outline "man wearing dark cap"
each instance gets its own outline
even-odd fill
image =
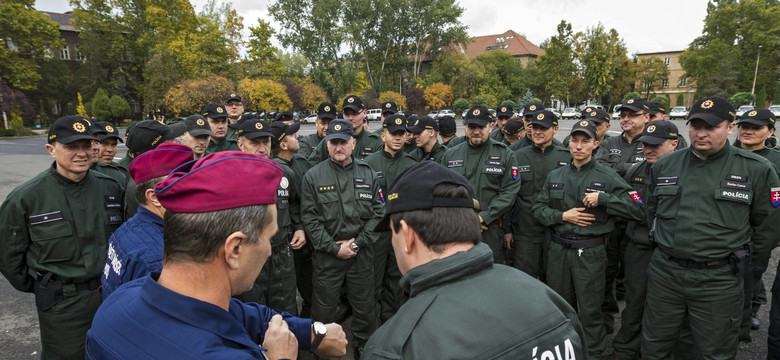
[[[503,130],[505,143],[510,146],[521,139],[523,137],[525,137],[525,126],[522,117],[511,117],[507,122]]]
[[[96,157],[96,162],[91,165],[90,169],[104,174],[114,179],[124,187],[128,184],[129,177],[126,171],[121,167],[113,162],[113,159],[117,149],[117,142],[123,140],[118,136],[118,132],[110,122],[92,122],[91,130],[97,141],[93,142],[93,151],[96,144],[98,148],[98,153]]]
[[[648,101],[647,103],[648,111],[650,115],[650,119],[649,122],[660,120],[667,120],[668,118],[665,107],[662,103],[655,101]],[[678,144],[677,149],[682,149],[688,146],[687,142],[682,134],[678,134]]]
[[[224,101],[225,107],[228,117],[226,134],[226,138],[231,141],[237,141],[235,134],[237,127],[237,123],[241,121],[245,108],[241,96],[236,93],[231,93],[226,95]]]
[[[523,113],[523,121],[525,125],[526,132],[524,137],[519,138],[519,140],[512,144],[510,148],[511,150],[515,151],[525,147],[533,145],[531,125],[535,115],[540,111],[545,110],[543,104],[539,102],[530,102],[524,106]],[[556,139],[553,139],[553,144],[560,146],[564,145]]]
[[[104,129],[105,133],[97,136],[100,143],[100,149],[98,155],[98,161],[104,163],[109,164],[113,163],[117,150],[117,146],[118,142],[123,142],[116,128],[109,122],[97,122],[96,125]]]
[[[54,159],[51,167],[13,190],[0,207],[0,271],[12,286],[20,291],[34,293],[39,322],[43,359],[83,359],[85,335],[101,299],[98,289],[109,236],[123,221],[122,211],[123,187],[113,179],[100,173],[89,170],[91,159],[95,156],[92,150],[93,135],[89,133],[87,122],[81,116],[66,116],[55,121],[49,131],[46,149]]]
[[[116,230],[109,239],[108,249],[103,273],[101,278],[102,294],[104,299],[123,284],[135,279],[147,276],[149,273],[161,271],[163,255],[163,217],[166,211],[157,199],[154,186],[161,181],[172,171],[179,166],[193,160],[193,153],[185,144],[163,143],[155,149],[145,152],[134,159],[130,167],[130,175],[136,184],[135,197],[139,205],[136,214]]]
[[[597,124],[597,137],[599,144],[603,144],[605,139],[611,137],[607,132],[610,128],[610,116],[605,110],[588,107],[582,111],[582,119],[591,121]],[[562,142],[563,146],[568,149],[569,144],[570,135],[567,135]],[[598,153],[599,146],[592,151],[594,156]]]
[[[457,134],[457,129],[456,125],[455,120],[452,116],[444,116],[438,120],[439,129],[438,133],[441,138],[441,143],[443,147],[448,147],[451,140],[455,138]]]
[[[490,135],[490,138],[500,143],[504,142],[504,132],[505,126],[508,120],[514,116],[514,110],[512,106],[508,104],[504,104],[499,106],[496,113],[495,127],[494,128]]]
[[[288,125],[292,125],[295,121],[293,113],[290,111],[281,111],[276,114],[276,115],[273,121],[274,122],[282,122]]]
[[[223,105],[215,103],[213,103],[203,107],[202,114],[206,119],[209,125],[213,135],[206,151],[207,154],[223,151],[235,151],[239,150],[236,140],[227,137],[228,125],[228,114]]]
[[[383,131],[381,136],[384,142],[384,149],[367,157],[365,161],[375,172],[378,185],[378,193],[381,201],[385,202],[385,194],[390,183],[404,170],[416,164],[416,160],[402,150],[407,135],[406,126],[406,120],[404,116],[395,114],[385,118],[382,125]],[[402,303],[403,296],[398,284],[400,276],[391,245],[389,232],[380,232],[373,249],[374,254],[374,266],[375,292],[381,303],[380,321],[384,322],[396,312]]]
[[[132,157],[130,156],[129,151],[128,151],[123,158],[118,161],[117,164],[119,166],[126,172],[128,171],[130,162],[132,161]],[[124,142],[126,144],[130,133],[134,127],[139,123],[137,122],[133,122],[135,123],[132,123],[125,129]]]
[[[517,166],[521,184],[511,216],[513,242],[507,245],[514,248],[514,254],[513,265],[531,276],[544,282],[546,278],[547,250],[549,246],[546,242],[546,227],[537,222],[534,218],[531,209],[549,173],[554,169],[566,166],[570,163],[571,156],[568,150],[553,143],[553,139],[559,128],[557,118],[551,111],[543,110],[535,114],[531,127],[532,137],[534,145],[516,150]],[[518,118],[517,125],[513,124],[511,119],[506,127],[522,125],[522,120]]]
[[[354,312],[352,323],[353,345],[357,359],[375,326],[375,301],[373,271],[373,246],[379,236],[373,230],[383,213],[383,205],[379,193],[379,184],[371,167],[362,161],[353,158],[353,149],[356,143],[351,122],[341,119],[337,119],[330,122],[325,142],[328,149],[329,159],[316,165],[304,175],[302,194],[302,220],[315,250],[313,256],[314,280],[312,315],[314,319],[327,322],[333,319],[338,308],[342,284],[346,283],[346,294]]]
[[[300,201],[298,184],[295,180],[295,173],[288,166],[280,165],[283,172],[276,194],[277,220],[278,230],[274,236],[270,239],[272,251],[270,258],[259,275],[255,280],[255,285],[245,293],[235,296],[240,300],[247,302],[257,302],[279,311],[284,311],[297,316],[295,265],[292,252],[292,248],[299,248],[305,244],[305,238],[300,219]],[[254,154],[266,159],[271,157],[271,139],[273,135],[270,131],[269,125],[264,120],[256,119],[247,119],[241,123],[236,133],[239,148],[244,152]]]
[[[511,233],[511,226],[503,222],[502,215],[510,211],[520,186],[519,176],[516,161],[514,154],[508,147],[489,138],[489,134],[493,123],[493,117],[484,106],[480,106],[470,109],[464,121],[465,130],[468,142],[449,148],[446,152],[442,163],[450,169],[463,175],[468,179],[477,192],[477,197],[483,206],[483,210],[479,212],[479,220],[482,230],[482,238],[493,250],[494,258],[497,263],[504,263],[504,234]]]
[[[467,179],[432,161],[424,161],[402,173],[388,188],[387,212],[375,231],[391,231],[393,247],[402,276],[401,285],[411,297],[388,322],[381,326],[371,338],[364,353],[365,359],[518,359],[532,357],[539,359],[567,358],[576,359],[585,358],[582,330],[575,311],[562,298],[547,287],[519,271],[493,262],[491,249],[482,242],[475,207],[475,191]]]
[[[161,359],[223,359],[227,358],[278,359],[295,359],[299,350],[314,350],[318,355],[327,357],[342,356],[346,353],[345,335],[338,324],[313,323],[308,319],[300,319],[255,303],[246,303],[230,298],[250,288],[271,252],[270,240],[276,231],[276,194],[283,174],[278,164],[256,155],[228,151],[209,155],[180,167],[155,187],[158,200],[166,210],[163,223],[164,243],[162,270],[124,285],[107,298],[96,315],[86,341],[90,356],[99,359],[119,358],[124,359],[156,358]],[[238,188],[242,196],[235,196]]]
[[[384,145],[381,138],[377,135],[368,131],[364,131],[364,120],[367,111],[361,98],[355,95],[350,95],[344,99],[342,106],[343,115],[344,119],[352,123],[355,141],[352,158],[362,160],[368,156],[382,149]],[[309,157],[309,161],[313,166],[328,159],[328,148],[325,141],[321,141]]]
[[[328,125],[330,121],[337,118],[337,114],[335,106],[329,102],[323,102],[318,106],[317,113],[317,117],[315,121],[317,132],[298,139],[300,142],[300,148],[298,154],[303,157],[308,158],[313,151],[320,143],[326,135]]]
[[[210,137],[214,135],[205,117],[199,114],[194,114],[187,117],[184,121],[187,131],[182,136],[183,143],[192,149],[194,158],[198,159],[204,156],[209,143]]]
[[[597,146],[597,132],[595,123],[587,120],[580,120],[572,127],[569,151],[572,157],[571,164],[554,170],[549,174],[532,208],[535,219],[548,228],[550,240],[547,265],[547,284],[577,309],[584,331],[589,358],[600,358],[606,347],[606,333],[601,308],[604,296],[607,259],[605,246],[609,239],[609,234],[615,229],[615,218],[620,217],[629,220],[641,220],[644,216],[644,209],[632,195],[633,189],[610,168],[593,160],[592,149]]]
[[[394,101],[387,101],[382,103],[380,107],[381,111],[380,117],[380,124],[383,124],[385,119],[389,116],[393,115],[398,113],[398,108]],[[379,126],[378,130],[372,131],[376,134],[381,136],[384,130],[384,126]]]
[[[440,128],[437,121],[428,116],[418,117],[409,118],[409,124],[408,129],[414,136],[415,142],[417,149],[410,154],[416,161],[430,160],[440,162],[443,158],[446,148],[438,142],[437,134]]]
[[[653,225],[653,236],[656,246],[648,270],[647,300],[642,325],[642,359],[664,359],[669,357],[679,337],[683,320],[688,319],[696,349],[703,358],[735,358],[738,346],[739,326],[744,295],[743,274],[748,270],[751,258],[764,261],[776,243],[777,225],[780,221],[780,213],[777,208],[780,204],[780,180],[769,162],[760,156],[728,144],[728,136],[734,129],[735,109],[728,100],[714,96],[700,99],[692,106],[688,116],[690,147],[664,156],[653,164],[648,179],[648,223]]]
[[[626,228],[627,246],[624,254],[625,266],[625,299],[626,305],[621,314],[621,327],[613,341],[616,359],[638,359],[640,354],[641,327],[647,291],[647,268],[655,246],[649,236],[650,228],[645,218],[640,221],[630,221]],[[642,134],[637,140],[643,143],[643,150],[646,160],[641,161],[628,170],[623,178],[635,189],[632,195],[640,199],[648,199],[647,185],[650,168],[659,158],[675,151],[678,144],[679,132],[675,124],[667,120],[658,120],[648,124]]]

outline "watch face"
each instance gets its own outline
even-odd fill
[[[326,334],[327,333],[327,329],[323,323],[319,322],[316,322],[313,324],[314,328],[315,334],[322,335]]]

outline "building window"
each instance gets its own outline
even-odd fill
[[[500,47],[503,49],[507,49],[509,46],[509,44],[505,44]]]
[[[68,60],[70,59],[69,55],[69,51],[67,45],[61,50],[61,58],[64,60]]]
[[[492,45],[494,46],[489,46],[485,49],[488,51],[498,49],[498,46],[496,45]]]
[[[664,61],[664,62],[667,66],[671,64],[670,63],[671,58],[669,57],[665,57],[663,61]]]
[[[507,39],[513,39],[514,37],[515,36],[511,35],[507,37],[505,38]]]
[[[83,53],[79,48],[78,46],[76,47],[75,48],[77,60],[82,61],[86,61],[86,57]]]
[[[664,88],[668,88],[669,83],[668,79],[663,79],[662,82],[661,87]]]
[[[687,85],[687,78],[680,78],[679,83],[679,87],[683,87]]]

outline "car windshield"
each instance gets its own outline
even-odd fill
[[[780,105],[772,105],[774,106],[770,106],[769,109],[780,109]]]
[[[739,107],[740,110],[749,110],[753,109],[753,106],[748,105],[744,105]]]
[[[685,110],[685,107],[676,107],[671,110],[673,111],[681,111]]]

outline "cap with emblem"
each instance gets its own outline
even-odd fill
[[[129,167],[129,173],[131,177],[136,184],[149,180],[168,175],[171,172],[178,167],[190,161],[193,161],[193,151],[187,146],[182,144],[168,143],[162,143],[154,150],[147,151],[133,159]]]
[[[666,114],[666,111],[667,112],[665,107],[662,103],[655,101],[647,101],[646,104],[648,112],[652,115],[659,114],[657,113]]]
[[[88,131],[95,137],[99,139],[101,135],[105,135],[108,133],[107,132],[102,126],[98,125],[97,121],[95,120],[85,119],[86,124],[87,122]]]
[[[155,186],[158,200],[166,210],[178,213],[201,213],[255,205],[276,204],[276,192],[282,177],[282,169],[276,162],[261,157],[257,155],[235,151],[224,151],[207,155],[199,160],[189,162],[173,170],[166,179]],[[235,189],[241,189],[241,196],[236,196]],[[229,182],[232,186],[224,186]]]
[[[592,138],[596,138],[597,132],[597,128],[595,122],[587,120],[580,120],[574,124],[570,133],[572,135],[577,132],[581,132]]]
[[[508,135],[512,135],[521,132],[525,127],[522,117],[511,117],[507,122],[504,127],[504,133]]]
[[[506,104],[499,106],[498,110],[496,114],[496,117],[512,117],[514,114],[513,106]]]
[[[648,111],[645,100],[638,98],[633,98],[628,100],[617,109],[617,111],[621,111],[622,109],[626,109],[637,112],[640,111]]]
[[[409,118],[409,122],[408,131],[414,134],[418,134],[427,129],[430,129],[435,131],[439,131],[439,125],[436,120],[428,116],[413,116]]]
[[[603,122],[610,123],[610,116],[605,110],[599,109],[590,108],[592,111],[587,111],[588,109],[584,112],[582,114],[583,119],[595,122],[596,124],[605,123]]]
[[[186,125],[187,131],[190,135],[194,137],[204,135],[214,136],[207,121],[202,115],[198,114],[194,114],[187,117],[184,121]]]
[[[667,140],[677,140],[679,133],[678,129],[675,124],[667,120],[657,120],[647,124],[640,137],[636,140],[653,145],[657,145],[662,143]]]
[[[283,122],[279,121],[272,122],[269,127],[269,130],[271,134],[272,146],[276,146],[279,145],[285,136],[292,135],[298,132],[301,126],[299,122],[296,122],[290,125],[288,125]]]
[[[335,119],[329,123],[327,133],[325,140],[329,141],[333,139],[349,140],[353,138],[354,134],[354,130],[352,125],[349,121],[342,119]]]
[[[711,126],[716,126],[724,121],[733,121],[736,119],[736,115],[734,107],[731,102],[723,98],[715,96],[709,96],[701,99],[694,103],[689,111],[688,118],[688,122],[694,119],[700,119],[705,121]]]
[[[240,102],[242,102],[242,100],[241,96],[235,93],[231,93],[231,94],[226,95],[224,102],[227,103],[230,101],[234,100]]]
[[[59,142],[63,144],[68,144],[78,140],[95,140],[94,136],[89,129],[88,122],[84,117],[72,115],[59,118],[52,125],[48,134],[48,143]]]
[[[454,134],[457,130],[455,121],[454,117],[450,116],[444,116],[438,120],[439,132],[443,134]]]
[[[171,138],[175,138],[183,135],[187,130],[186,124],[183,122],[176,122],[168,125],[167,125],[171,130]]]
[[[392,134],[398,131],[407,132],[406,125],[406,118],[402,115],[393,114],[385,118],[382,125],[384,130],[386,129]]]
[[[98,133],[98,138],[101,142],[109,138],[116,138],[119,142],[123,142],[122,138],[119,135],[119,131],[114,127],[112,123],[104,121],[99,122],[95,122],[92,127],[97,127],[101,128],[105,132]]]
[[[542,103],[533,101],[529,103],[524,106],[523,112],[523,116],[527,116],[532,115],[537,112],[545,109]]]
[[[386,101],[388,102],[384,102],[381,106],[381,114],[385,115],[384,114],[388,113],[392,114],[396,114],[398,111],[397,105],[392,101]]]
[[[466,125],[473,124],[481,126],[486,126],[495,119],[485,106],[481,106],[470,108],[464,120],[463,124]]]
[[[269,129],[269,125],[265,121],[257,119],[243,121],[236,132],[236,137],[244,137],[248,139],[253,139],[266,136],[269,137],[273,137],[273,135]]]
[[[424,161],[403,171],[388,187],[384,216],[372,231],[389,231],[390,215],[396,213],[417,210],[425,210],[437,207],[454,207],[479,209],[479,203],[476,199],[475,191],[470,183],[464,176],[446,168],[437,162],[429,161]],[[440,198],[432,196],[437,185],[444,183],[452,184],[464,187],[468,190],[470,198]]]
[[[769,110],[761,108],[762,109],[757,109],[746,112],[741,116],[737,124],[740,125],[744,123],[748,123],[753,124],[758,126],[762,126],[766,125],[771,129],[775,127],[776,116]]]
[[[213,119],[220,118],[227,118],[227,114],[223,104],[212,103],[205,106],[202,111],[202,115]]]
[[[156,147],[167,140],[177,137],[179,135],[174,135],[173,129],[154,120],[145,120],[138,123],[133,129],[132,133],[128,135],[126,147],[137,156]]]
[[[535,124],[542,126],[546,128],[550,128],[554,126],[558,126],[558,120],[555,114],[548,110],[542,110],[533,115],[533,119],[531,123],[532,125]]]
[[[363,109],[365,109],[365,106],[361,98],[355,95],[350,95],[344,99],[342,106],[342,111],[346,109],[350,109],[354,111],[358,112]]]
[[[292,112],[290,111],[282,111],[278,113],[277,113],[274,119],[274,122],[285,121],[292,121],[294,120],[294,116]]]
[[[317,117],[321,119],[327,119],[332,120],[337,118],[337,114],[335,106],[329,102],[322,102],[319,106],[317,112]]]

